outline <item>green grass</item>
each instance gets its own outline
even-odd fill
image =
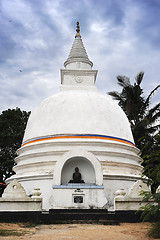
[[[33,228],[39,225],[38,223],[32,222],[25,222],[27,223],[23,223],[22,227],[29,228]]]
[[[10,227],[11,229],[5,229],[5,227],[1,228],[0,231],[0,236],[22,236],[30,232],[28,230],[27,232],[27,228],[32,228],[36,226],[37,226],[37,224],[32,222],[24,222],[26,223],[21,224],[23,223],[17,223],[19,227],[17,231],[17,229],[12,229],[15,228],[11,225]],[[26,231],[25,229],[26,228]]]
[[[21,236],[27,233],[26,231],[20,231],[12,230],[0,229],[0,236]]]

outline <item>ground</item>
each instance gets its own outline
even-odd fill
[[[147,232],[150,226],[150,223],[122,223],[119,225],[107,225],[85,224],[60,224],[54,225],[56,224],[46,225],[40,225],[30,228],[26,227],[24,224],[20,223],[18,224],[0,223],[0,229],[13,230],[24,233],[24,235],[20,236],[0,236],[0,240],[29,240],[33,239],[36,240],[65,240],[69,239],[78,240],[95,240],[93,239],[100,240],[147,240],[152,239],[147,237]]]

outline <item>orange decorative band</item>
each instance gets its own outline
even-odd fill
[[[21,147],[22,147],[28,144],[37,142],[50,140],[59,139],[78,138],[83,139],[100,139],[114,141],[130,145],[134,147],[136,146],[130,141],[125,139],[124,139],[116,137],[108,136],[104,135],[92,134],[55,134],[57,135],[48,136],[39,138],[35,138],[31,140],[24,142]]]

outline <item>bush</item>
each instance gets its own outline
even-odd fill
[[[160,221],[153,223],[152,224],[150,230],[148,232],[148,236],[154,238],[160,238]]]
[[[143,212],[141,216],[144,222],[145,221],[147,220],[152,221],[152,223],[151,227],[148,232],[148,236],[151,237],[156,238],[160,238],[160,192],[154,193],[153,193],[146,191],[142,191],[141,194],[143,197],[143,198],[142,202],[146,202],[146,205],[140,208]]]
[[[139,209],[144,212],[142,214],[141,216],[144,222],[145,221],[147,220],[152,221],[160,221],[160,192],[154,193],[148,192],[150,191],[142,191],[141,193],[141,197],[142,195],[143,197],[142,203],[143,202],[147,204]]]

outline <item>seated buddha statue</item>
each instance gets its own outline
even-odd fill
[[[81,173],[80,174],[79,169],[77,166],[75,169],[75,173],[74,171],[72,178],[74,178],[68,182],[70,183],[84,183],[84,180],[82,180]]]

